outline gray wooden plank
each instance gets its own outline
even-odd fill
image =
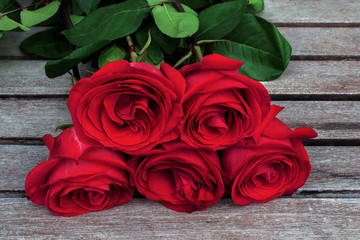
[[[106,211],[88,213],[70,219],[51,215],[43,206],[38,206],[24,199],[6,199],[0,199],[0,224],[2,228],[0,237],[8,239],[246,239],[328,239],[358,239],[360,232],[360,200],[353,199],[279,199],[263,204],[254,204],[242,207],[234,205],[230,199],[221,200],[217,205],[210,207],[206,210],[195,212],[191,214],[175,212],[164,207],[158,203],[144,199],[135,199],[129,203]]]
[[[287,69],[281,77],[275,81],[262,82],[268,90],[270,94],[294,95],[303,94],[334,94],[332,95],[344,94],[351,95],[356,94],[360,94],[360,85],[358,81],[360,74],[360,61],[291,61]],[[46,62],[43,60],[0,60],[0,95],[4,96],[23,95],[66,95],[71,87],[71,82],[70,75],[66,74],[53,80],[46,77],[42,69]],[[86,77],[96,70],[82,63],[80,66],[81,76]]]
[[[54,79],[49,79],[45,74],[43,69],[46,63],[46,60],[0,60],[0,95],[6,96],[19,95],[63,95],[68,94],[71,87],[71,78],[69,74],[66,74]],[[79,64],[81,77],[85,78],[91,75],[89,71],[94,72],[95,70],[84,64]]]
[[[265,0],[265,10],[260,13],[259,15],[272,22],[281,23],[360,23],[360,2],[357,0],[340,1],[336,0],[318,0],[314,1],[310,0],[300,0],[296,1],[292,0]]]
[[[312,127],[318,132],[319,136],[317,139],[359,139],[360,135],[360,104],[355,101],[273,101],[273,104],[284,106],[286,108],[277,116],[292,128],[301,127]],[[0,128],[0,138],[38,138],[43,136],[43,134],[50,133],[59,125],[67,123],[71,123],[71,118],[68,112],[66,99],[20,99],[6,98],[0,100],[0,125],[5,127]]]
[[[311,174],[305,185],[296,191],[295,196],[301,197],[303,192],[314,192],[314,194],[320,194],[323,192],[347,193],[350,191],[360,192],[360,157],[360,146],[306,146],[312,166]],[[0,181],[0,192],[13,191],[23,191],[26,177],[29,171],[38,164],[48,159],[48,151],[46,146],[0,145],[0,150],[1,154],[0,161],[1,170]]]
[[[326,55],[335,56],[353,56],[357,57],[360,56],[360,46],[358,43],[358,39],[360,39],[360,28],[351,28],[337,27],[331,28],[309,27],[297,27],[293,28],[289,27],[279,27],[280,32],[282,33],[292,46],[293,50],[293,55],[316,56],[322,56]],[[0,42],[0,56],[23,56],[23,53],[18,48],[20,42],[31,34],[28,32],[6,32]],[[33,29],[34,33],[40,29]]]
[[[282,27],[278,29],[289,42],[293,50],[292,55],[303,56],[356,56],[356,57],[360,56],[360,45],[358,44],[360,37],[360,28],[326,28],[316,27],[310,28],[300,27],[296,28],[286,27]]]

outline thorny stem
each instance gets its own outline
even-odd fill
[[[29,5],[18,8],[7,12],[1,14],[0,17],[0,18],[4,16],[12,13],[18,11],[26,9],[31,7],[34,6],[38,5],[44,2],[46,0],[41,0],[37,2]]]
[[[68,10],[63,3],[62,1],[60,7],[64,23],[65,23],[65,28],[68,29],[73,27],[73,25],[70,18]],[[80,75],[78,67],[78,65],[77,65],[72,68],[74,77],[78,80],[80,80]],[[69,42],[69,48],[70,52],[73,52],[74,50],[74,45]]]
[[[137,62],[137,58],[138,56],[134,48],[134,47],[131,36],[129,34],[126,38],[129,48],[130,54],[130,62]]]
[[[203,57],[200,46],[199,46],[197,42],[196,36],[194,33],[191,37],[192,45],[192,50],[194,53],[196,57],[199,62],[201,61]],[[180,12],[185,12],[184,8],[183,7],[179,1],[180,0],[173,0],[173,4],[174,4],[176,9]]]

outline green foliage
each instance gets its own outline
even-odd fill
[[[8,31],[13,30],[17,28],[19,28],[25,31],[29,31],[30,29],[23,25],[13,20],[6,16],[0,18],[0,31]]]
[[[196,62],[202,57],[194,49],[199,49],[199,44],[203,54],[218,53],[245,62],[239,72],[257,80],[271,80],[280,76],[288,65],[291,53],[291,47],[274,25],[259,17],[254,14],[264,9],[263,0],[179,0],[183,7],[185,12],[178,10],[177,3],[170,0],[120,0],[115,3],[111,1],[91,0],[53,0],[45,5],[42,1],[35,0],[22,7],[14,0],[0,0],[0,13],[7,13],[0,18],[0,39],[5,31],[9,31],[21,29],[27,31],[29,26],[38,25],[49,26],[58,26],[42,32],[37,33],[24,40],[19,47],[26,53],[56,60],[46,63],[45,70],[47,75],[52,78],[62,75],[82,61],[87,60],[97,61],[100,68],[110,61],[132,57],[132,61],[146,62],[156,66],[165,61],[170,64],[179,66]],[[130,38],[137,53],[130,54],[126,44]],[[64,21],[69,16],[73,27]],[[65,11],[58,11],[62,3],[63,5]],[[73,46],[74,51],[70,52],[70,42]],[[69,15],[64,18],[61,14]],[[58,31],[65,28],[61,33]]]
[[[30,11],[25,9],[21,11],[20,15],[22,24],[28,27],[30,27],[40,23],[48,19],[55,14],[58,10],[60,6],[60,2],[58,1],[53,1],[47,5],[33,11]]]
[[[150,27],[151,35],[152,37],[154,42],[157,42],[160,47],[169,55],[173,53],[179,45],[180,43],[180,39],[178,38],[172,38],[162,33],[155,24]]]
[[[209,6],[218,2],[217,0],[183,0],[179,1],[181,2],[193,9],[196,9],[205,7]]]
[[[26,53],[48,58],[61,58],[66,56],[70,53],[69,48],[69,43],[67,42],[65,37],[61,35],[58,28],[53,28],[40,32],[36,33],[26,39],[20,44],[20,48]]]
[[[130,34],[136,31],[140,26],[143,20],[149,13],[149,9],[146,7],[148,3],[144,0],[129,0],[122,3],[109,5],[110,6],[103,7],[96,10],[91,13],[77,25],[70,29],[63,31],[64,34],[70,42],[78,46],[86,46],[93,43],[104,40],[112,41]]]
[[[20,5],[17,1],[11,0],[0,0],[0,13],[3,13],[8,12],[12,10],[17,9],[21,6]],[[15,12],[6,16],[16,21],[19,21],[20,19],[20,17],[19,12]]]
[[[93,43],[83,47],[77,49],[67,56],[61,59],[49,62],[45,65],[45,72],[48,77],[51,78],[57,77],[62,75],[67,72],[79,63],[84,59],[97,51],[109,43],[108,41],[101,41],[99,42]]]
[[[106,64],[112,61],[123,59],[125,59],[126,53],[127,52],[123,49],[115,45],[113,45],[103,50],[100,55],[98,59],[98,64],[99,68],[103,67]]]
[[[269,22],[260,17],[250,14],[245,14],[241,23],[231,33],[223,38],[229,41],[225,41],[215,42],[210,45],[210,49],[212,52],[221,54],[230,58],[236,59],[241,61],[245,61],[245,63],[240,70],[240,73],[257,80],[273,80],[280,76],[286,68],[290,60],[291,52],[291,46],[272,23]]]
[[[139,60],[141,59],[142,61],[147,62],[154,65],[157,65],[164,61],[164,56],[163,52],[160,47],[160,46],[157,42],[153,41],[151,41],[151,35],[150,33],[150,37],[146,28],[142,28],[137,31],[135,35],[136,39],[140,46],[140,48],[146,48],[145,52],[140,57],[139,55]]]
[[[255,14],[263,10],[264,10],[264,4],[263,0],[251,0],[249,4],[248,3],[246,12],[248,13]]]
[[[211,6],[200,12],[199,16],[200,24],[199,30],[197,33],[197,40],[209,39],[213,40],[222,38],[222,37],[230,32],[240,23],[246,7],[247,0],[240,0],[238,1],[234,1],[217,4]]]
[[[74,15],[70,15],[70,18],[73,25],[74,26],[84,19],[85,18],[84,16]]]
[[[173,38],[182,38],[189,37],[197,31],[199,27],[199,21],[197,17],[197,13],[187,6],[183,5],[185,12],[180,12],[173,6],[169,4],[159,5],[155,6],[152,10],[152,14],[154,18],[156,24],[161,32]]]
[[[100,2],[100,0],[77,0],[77,3],[80,9],[87,15],[88,15],[93,11],[96,9]]]

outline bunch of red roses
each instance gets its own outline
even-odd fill
[[[50,151],[49,159],[35,167],[28,175],[25,186],[29,199],[37,204],[44,205],[55,215],[70,216],[78,215],[86,212],[107,209],[130,201],[135,189],[149,199],[159,201],[165,206],[176,211],[189,212],[203,210],[217,202],[222,196],[230,193],[234,202],[239,205],[266,202],[284,194],[291,194],[304,184],[309,175],[311,167],[308,157],[301,140],[316,137],[316,132],[308,128],[300,128],[292,130],[275,117],[283,108],[270,104],[270,97],[263,85],[238,73],[242,63],[216,54],[204,56],[201,62],[185,66],[178,71],[164,62],[159,69],[149,64],[137,62],[132,63],[122,60],[110,62],[90,77],[81,80],[71,89],[68,104],[74,127],[65,130],[56,138],[46,134],[43,138]]]

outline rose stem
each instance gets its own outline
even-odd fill
[[[197,42],[196,36],[194,33],[191,37],[192,45],[193,45],[192,50],[194,53],[196,57],[199,62],[201,61],[203,57],[200,46],[199,46]],[[180,2],[178,1],[180,0],[173,0],[173,4],[174,4],[176,9],[180,12],[185,12],[185,11]]]
[[[134,48],[134,47],[131,36],[129,34],[126,38],[127,42],[129,46],[130,56],[130,62],[137,62],[137,58],[138,56]]]
[[[37,2],[29,5],[18,8],[4,13],[0,14],[0,17],[2,17],[6,15],[10,14],[14,12],[26,9],[40,4],[44,2],[46,0],[41,0]]]
[[[64,23],[65,23],[65,28],[68,29],[73,27],[73,25],[70,18],[68,11],[63,2],[62,0],[61,5],[61,11]],[[80,80],[80,75],[78,67],[78,65],[77,65],[72,68],[72,69],[74,77],[78,80]],[[74,45],[69,42],[69,48],[70,52],[73,52],[74,50]]]

